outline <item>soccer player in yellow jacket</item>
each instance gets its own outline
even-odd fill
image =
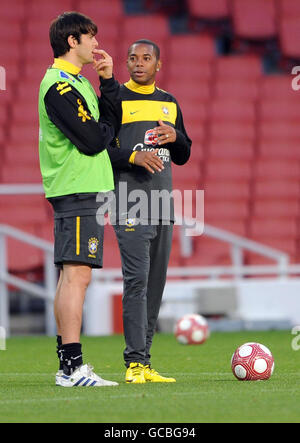
[[[153,201],[154,193],[164,193],[171,196],[172,189],[172,162],[178,165],[184,165],[188,160],[190,155],[191,141],[186,132],[180,107],[173,95],[156,87],[155,80],[157,72],[161,69],[160,49],[154,42],[147,40],[139,40],[131,45],[128,52],[127,65],[130,76],[130,81],[109,92],[106,79],[101,79],[101,90],[100,109],[108,119],[118,116],[120,127],[115,143],[115,149],[110,148],[109,153],[114,171],[116,200],[115,223],[114,227],[120,248],[124,281],[123,308],[123,322],[126,345],[124,356],[126,371],[125,379],[127,383],[164,382],[175,382],[174,378],[164,377],[151,367],[151,356],[150,351],[155,331],[166,278],[168,263],[171,249],[174,219],[174,207],[173,198],[168,198],[161,203]],[[141,154],[155,152],[162,162],[163,166],[158,172],[150,166],[141,168],[138,162]],[[139,211],[135,215],[136,202],[131,196],[143,196],[145,204],[139,206]],[[123,154],[120,161],[114,161],[115,150]],[[127,204],[124,211],[124,199]]]

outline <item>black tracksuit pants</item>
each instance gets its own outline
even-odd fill
[[[150,349],[155,331],[165,283],[172,242],[173,222],[168,225],[140,225],[133,226],[115,225],[115,229],[121,254],[124,284],[123,301],[123,323],[126,346],[124,353],[125,364],[127,368],[131,362],[139,362],[146,365],[150,363]]]

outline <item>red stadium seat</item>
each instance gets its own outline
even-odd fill
[[[237,185],[236,181],[230,182],[217,182],[211,179],[204,182],[203,186],[205,194],[205,200],[211,201],[218,200],[220,201],[237,200],[247,201],[250,197],[250,185],[249,181],[242,182]]]
[[[221,246],[217,249],[218,248],[210,248],[207,246],[204,248],[202,248],[200,253],[196,253],[190,257],[186,257],[182,258],[182,266],[188,267],[207,266],[229,266],[231,263],[230,251],[228,246]]]
[[[5,164],[7,165],[24,164],[28,164],[30,165],[34,164],[38,164],[39,156],[38,143],[26,143],[10,142],[5,145],[4,156]]]
[[[117,241],[113,241],[113,242],[105,240],[104,242],[103,257],[103,267],[105,267],[105,269],[110,268],[121,268],[121,259]]]
[[[1,93],[1,101],[0,110],[2,105],[9,106],[10,106],[11,103],[13,99],[14,95],[13,91],[11,87],[11,83],[6,81],[6,90],[2,90]],[[5,112],[4,115],[3,114],[2,118],[5,118]],[[0,119],[1,121],[1,116]],[[1,126],[1,122],[0,124]]]
[[[8,117],[7,107],[6,103],[0,103],[0,123],[1,127],[3,124],[3,130],[4,128],[4,123],[7,121]],[[1,92],[1,98],[2,96],[2,90]]]
[[[293,257],[297,255],[298,248],[297,247],[297,240],[295,239],[289,238],[291,239],[274,237],[275,238],[265,238],[260,240],[266,245],[271,247],[288,254]]]
[[[220,217],[222,219],[236,219],[240,220],[243,219],[247,219],[249,215],[249,209],[247,201],[234,200],[222,201],[224,200],[216,201],[210,201],[206,198],[205,205],[205,218],[207,217],[208,219]]]
[[[190,138],[192,139],[193,143],[203,143],[206,136],[207,130],[207,126],[205,120],[203,121],[190,121],[184,117],[184,120],[185,128]]]
[[[51,22],[58,14],[54,15],[49,18],[48,16],[44,17],[43,16],[39,17],[31,17],[30,20],[27,20],[26,29],[26,43],[31,45],[31,41],[35,39],[38,34],[39,36],[39,41],[44,43],[48,45],[51,49],[49,37],[49,30]]]
[[[188,9],[191,16],[196,18],[209,19],[213,19],[213,20],[226,18],[230,15],[229,6],[228,0],[214,0],[213,2],[209,0],[202,0],[200,3],[199,0],[188,0]]]
[[[2,172],[2,179],[3,183],[13,184],[32,183],[41,183],[42,181],[40,170],[38,164],[34,165],[29,164],[25,165],[26,164],[20,165],[21,164],[12,165],[8,164],[10,165],[6,165]]]
[[[291,262],[296,262],[295,258],[297,254],[297,241],[291,238],[265,237],[255,237],[251,239],[257,242],[281,252],[288,254],[290,257]],[[247,251],[245,259],[248,265],[274,265],[276,260],[266,257]]]
[[[26,10],[28,6],[27,2],[23,0],[11,0],[8,2],[3,2],[1,5],[1,16],[3,23],[13,23],[15,22],[20,23],[24,18],[26,14]]]
[[[109,50],[111,43],[119,45],[120,39],[120,32],[121,34],[120,22],[113,18],[108,18],[104,19],[102,18],[98,25],[98,32],[96,36],[98,43],[98,48],[103,49],[107,52],[112,56],[116,57],[120,57],[119,50],[118,53],[111,54]]]
[[[247,141],[255,139],[256,129],[254,121],[250,122],[251,121],[211,121],[209,127],[209,131],[211,138],[216,139],[230,139],[247,140]]]
[[[13,119],[14,123],[25,123],[32,124],[37,122],[38,120],[38,105],[37,101],[35,102],[28,103],[24,102],[17,102],[13,104],[12,111]]]
[[[275,100],[269,99],[271,100],[262,100],[259,104],[259,117],[265,121],[270,120],[277,120],[279,121],[286,120],[290,122],[299,120],[300,106],[299,101],[293,100],[294,101],[288,100]]]
[[[275,139],[279,140],[280,139],[286,141],[290,139],[299,140],[300,142],[300,127],[299,123],[295,122],[291,122],[286,120],[274,120],[272,121],[261,121],[258,126],[258,136],[264,139]]]
[[[265,245],[286,253],[290,255],[293,261],[297,254],[298,229],[297,226],[297,217],[292,216],[282,213],[276,215],[271,213],[266,215],[262,211],[262,216],[253,216],[250,222],[250,231],[249,229],[250,238]],[[270,264],[274,263],[274,260],[269,259],[253,253],[247,252],[247,264]]]
[[[3,18],[1,13],[2,22],[1,20],[0,35],[0,37],[1,41],[5,40],[6,45],[10,46],[11,43],[21,44],[23,35],[22,34],[22,28],[20,25],[19,21],[14,22],[10,21],[3,21]]]
[[[18,91],[18,102],[23,103],[29,103],[32,105],[38,105],[39,87],[40,83],[42,79],[43,78],[38,78],[34,81],[24,77],[23,87]],[[36,107],[36,114],[38,111],[38,107]]]
[[[47,206],[48,204],[43,196],[37,195],[18,195],[14,196],[6,195],[4,196],[0,196],[0,223],[7,224],[14,226],[26,225],[41,224],[47,222],[49,215]]]
[[[189,162],[191,163],[195,163],[200,164],[200,161],[203,160],[204,156],[204,149],[202,144],[198,142],[199,143],[195,143],[193,140],[193,143],[190,157]]]
[[[246,79],[257,79],[261,77],[263,72],[262,67],[261,61],[259,57],[250,55],[236,55],[232,56],[222,56],[217,58],[215,64],[215,68],[216,76],[223,79],[229,78],[242,79],[246,82]]]
[[[296,59],[300,57],[300,49],[298,43],[300,36],[300,15],[298,16],[282,17],[280,21],[279,35],[280,47],[282,52],[284,56],[292,58],[296,58]]]
[[[283,101],[292,100],[299,100],[299,96],[298,92],[293,90],[292,85],[292,79],[291,75],[266,75],[261,78],[259,96],[262,101],[267,100],[285,100]]]
[[[116,63],[114,69],[114,74],[116,78],[120,83],[124,83],[128,81],[130,77],[129,74],[126,64],[126,57],[123,58],[125,59],[118,62],[120,63]]]
[[[205,103],[195,102],[190,102],[181,98],[180,107],[182,111],[184,120],[187,124],[198,123],[199,127],[207,118],[207,107]]]
[[[209,159],[206,163],[206,179],[213,179],[220,182],[224,182],[229,181],[229,182],[236,181],[238,182],[248,180],[252,177],[253,170],[251,161],[227,159],[222,160],[218,159]]]
[[[255,106],[253,102],[248,101],[248,102],[240,100],[230,100],[225,98],[223,99],[215,99],[211,101],[209,109],[209,117],[215,121],[246,121],[253,122],[255,119]]]
[[[10,237],[7,241],[8,263],[8,268],[10,272],[20,272],[31,271],[42,266],[43,266],[43,254],[42,250],[20,241]],[[35,225],[28,225],[22,224],[20,225],[16,225],[15,227],[32,235],[36,235]]]
[[[6,134],[4,129],[1,125],[0,123],[0,145],[2,144],[5,138]]]
[[[210,225],[229,232],[233,233],[237,235],[246,237],[248,235],[247,230],[247,219],[241,218],[243,219],[239,218],[233,219],[234,218],[225,219],[218,216],[216,217],[209,217],[206,213],[205,216],[205,224]]]
[[[213,239],[203,235],[199,237],[194,237],[195,251],[192,257],[183,259],[185,266],[208,266],[227,265],[231,264],[230,247],[228,243]]]
[[[211,78],[213,74],[213,63],[209,60],[203,59],[200,64],[198,60],[190,60],[187,65],[186,60],[182,60],[174,57],[170,61],[169,58],[166,67],[163,63],[163,68],[168,74],[168,81],[181,81],[181,86],[185,85],[185,81],[189,82],[197,80],[200,83],[204,82],[208,82]],[[164,57],[162,57],[162,61],[164,61]]]
[[[252,140],[243,140],[243,141],[235,139],[223,139],[217,138],[219,139],[210,139],[207,149],[210,158],[238,159],[242,159],[249,160],[253,158],[254,154],[254,145]]]
[[[190,182],[188,181],[200,182],[201,172],[200,164],[191,162],[190,162],[183,166],[172,165],[173,177],[174,182],[178,182],[179,180],[181,183]]]
[[[49,20],[48,24],[50,27],[50,22],[65,11],[73,11],[73,4],[72,0],[53,0],[50,2],[41,2],[37,0],[33,0],[28,4],[27,9],[27,14],[30,19],[40,19]]]
[[[138,39],[148,39],[156,41],[159,40],[164,40],[168,38],[170,33],[168,20],[165,16],[158,14],[141,15],[131,16],[124,16],[122,23],[122,31],[121,35],[123,40],[132,42]]]
[[[11,59],[1,60],[1,66],[3,66],[5,70],[6,84],[6,89],[8,90],[11,83],[16,81],[20,74],[19,65],[18,66],[18,61],[17,59],[9,58]],[[1,89],[1,98],[3,93]]]
[[[10,41],[7,45],[5,39],[1,39],[0,42],[1,64],[4,67],[7,62],[14,63],[18,63],[20,59],[21,52],[23,51],[23,47],[21,47],[20,42],[16,40],[14,40]],[[14,55],[13,60],[12,57],[12,52]]]
[[[218,98],[224,98],[232,100],[247,100],[245,101],[256,100],[258,97],[258,83],[256,79],[244,80],[234,80],[226,78],[225,79],[219,78],[216,82],[214,86],[214,95]]]
[[[275,139],[260,139],[258,146],[258,154],[263,158],[277,159],[300,160],[300,155],[299,142],[291,140],[279,140]]]
[[[256,179],[288,179],[286,180],[298,179],[300,176],[300,163],[292,160],[289,161],[281,159],[275,160],[267,158],[269,159],[258,159],[254,168],[254,172]]]
[[[51,66],[53,63],[53,52],[49,43],[48,38],[45,40],[29,40],[25,42],[22,56],[25,63],[30,63],[33,61],[40,60],[40,65],[46,71],[47,67]]]
[[[20,143],[20,134],[22,137],[22,143],[26,144],[30,144],[38,146],[39,129],[38,122],[32,123],[17,123],[13,122],[10,127],[10,137],[9,142],[16,143]]]
[[[258,180],[254,183],[253,194],[254,198],[268,198],[289,199],[295,199],[299,198],[300,190],[300,183],[298,179],[291,180],[281,180],[276,178],[271,180]]]
[[[261,198],[263,199],[255,199],[254,201],[252,215],[259,217],[296,217],[300,215],[299,199],[290,200],[292,199],[286,200],[287,199],[282,200],[278,199],[274,200],[267,199]]]
[[[183,82],[184,78],[183,76],[179,79],[168,80],[167,87],[168,91],[175,96],[179,104],[186,100],[189,103],[193,101],[199,102],[208,101],[210,98],[211,91],[210,88],[210,84],[206,81],[200,81],[196,79],[192,81],[193,80],[186,78],[187,82]]]
[[[77,10],[82,13],[87,15],[92,18],[95,23],[100,26],[99,27],[98,31],[101,35],[101,31],[102,23],[104,22],[113,20],[117,21],[122,19],[124,13],[123,6],[123,2],[120,0],[101,0],[101,3],[97,0],[80,0],[77,4]]]
[[[109,224],[105,226],[104,236],[103,255],[103,266],[106,268],[121,268],[121,258],[119,250],[118,244],[114,230],[112,225]]]
[[[181,35],[174,35],[170,37],[168,48],[168,58],[175,61],[180,59],[182,64],[184,59],[189,64],[191,60],[195,61],[210,60],[214,59],[216,56],[216,52],[214,39],[211,36],[198,34],[185,34]]]
[[[40,63],[39,61],[35,60],[26,63],[24,71],[24,79],[25,85],[23,89],[29,90],[32,95],[38,96],[40,82],[41,82],[45,74],[47,69],[52,65],[53,61],[54,60],[50,59],[49,60],[48,64]],[[20,91],[21,95],[23,93]],[[29,98],[28,96],[27,94],[27,98]]]
[[[173,237],[171,252],[169,262],[169,267],[177,267],[181,266],[182,259],[181,256],[181,246],[178,240],[179,239],[177,239]]]
[[[36,225],[35,228],[35,235],[49,242],[54,243],[54,222],[52,217],[51,216],[51,220],[48,220],[40,225]],[[50,203],[49,205],[49,212],[52,211],[52,206],[50,209]]]
[[[250,234],[252,238],[261,238],[266,237],[273,238],[278,237],[293,238],[297,238],[298,232],[298,223],[297,218],[287,217],[280,217],[276,218],[272,217],[252,217],[250,221]]]
[[[234,31],[237,36],[242,38],[255,40],[272,38],[276,36],[277,31],[276,26],[276,6],[274,0],[253,0],[250,2],[247,0],[232,0],[232,12]]]
[[[300,4],[298,0],[278,0],[278,4],[279,12],[281,16],[291,16],[300,15]]]

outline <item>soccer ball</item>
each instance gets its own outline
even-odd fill
[[[180,318],[176,324],[175,329],[175,336],[178,342],[182,344],[201,344],[205,342],[209,336],[209,330],[208,325],[206,320],[203,316],[196,314],[188,314]]]
[[[245,343],[236,350],[231,359],[231,366],[234,376],[239,380],[266,380],[270,378],[274,370],[274,359],[270,350],[265,346],[258,343]]]

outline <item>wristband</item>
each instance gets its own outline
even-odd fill
[[[135,162],[135,158],[138,151],[136,151],[132,153],[129,159],[129,163],[134,164]]]

